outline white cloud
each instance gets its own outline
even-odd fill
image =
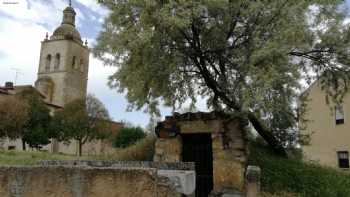
[[[51,0],[50,3],[43,3],[46,1],[36,0],[27,1],[23,0],[19,0],[19,4],[0,4],[0,12],[16,20],[23,22],[32,23],[45,24],[52,28],[56,26],[61,23],[62,17],[62,12],[67,5],[67,0]],[[76,23],[79,28],[82,24],[82,23],[86,18],[85,14],[78,8],[74,8],[77,13]]]
[[[98,0],[75,0],[78,2],[82,4],[90,9],[96,13],[103,16],[106,16],[108,12],[108,10],[101,6],[97,1]]]
[[[0,77],[0,81],[2,85],[5,81],[14,81],[14,76],[12,68],[16,68],[20,69],[23,75],[19,75],[18,82],[23,82],[31,84],[33,83],[33,78],[35,77],[37,69],[39,62],[40,45],[40,41],[44,39],[45,34],[48,30],[41,26],[35,24],[24,22],[20,22],[13,20],[4,18],[0,18],[0,54],[4,57],[1,57],[0,62],[1,68]]]
[[[54,29],[61,23],[62,17],[62,11],[67,5],[67,0],[17,0],[18,4],[8,5],[0,4],[0,87],[7,81],[14,81],[15,77],[15,70],[12,68],[19,68],[22,74],[18,76],[17,85],[34,84],[35,83],[39,61],[41,41],[44,39],[47,31],[51,35]],[[115,120],[124,120],[145,126],[148,121],[148,115],[141,112],[125,112],[127,102],[123,95],[116,92],[116,90],[112,90],[107,86],[108,76],[115,72],[117,68],[109,67],[104,67],[102,62],[90,55],[90,68],[89,75],[88,92],[95,94],[106,106]],[[78,5],[73,5],[77,13],[77,26],[80,27],[89,20],[89,24],[97,23],[107,14],[107,10],[98,5],[95,0],[75,0],[86,6],[90,11],[89,11]],[[95,38],[91,37],[88,40],[90,48],[95,42]],[[89,12],[95,12],[95,17]]]
[[[57,24],[61,19],[61,15],[63,13],[58,10],[62,10],[64,6],[63,1],[54,1],[53,4],[44,4],[41,2],[35,1],[31,1],[30,4],[26,1],[21,0],[18,4],[10,5],[4,4],[0,5],[0,13],[3,13],[10,17],[20,21],[23,23],[25,22],[30,23],[36,23]]]
[[[18,84],[33,84],[36,78],[37,68],[39,63],[40,49],[40,45],[47,31],[51,35],[52,31],[59,25],[62,19],[62,11],[67,5],[67,0],[53,0],[49,2],[48,1],[32,0],[28,1],[24,0],[16,0],[17,4],[0,4],[0,53],[1,57],[0,62],[0,86],[6,81],[14,81],[15,75],[13,68],[18,68],[23,74],[18,76]],[[78,8],[76,8],[77,16],[77,26],[81,26],[86,17],[84,13]]]

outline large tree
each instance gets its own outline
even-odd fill
[[[23,144],[23,150],[25,150],[25,143],[27,143],[31,148],[35,148],[39,150],[45,145],[49,144],[51,142],[50,138],[56,137],[56,133],[50,128],[52,118],[50,114],[50,110],[41,97],[38,93],[32,90],[33,91],[23,91],[21,94],[21,101],[27,103],[29,107],[28,119],[23,128],[22,134],[21,136]]]
[[[28,103],[22,100],[15,96],[9,96],[2,98],[0,101],[0,138],[9,137],[7,138],[13,139],[20,138],[22,135],[24,126],[25,126],[29,118],[29,107]]]
[[[40,149],[44,145],[50,144],[50,138],[55,137],[53,130],[50,129],[51,118],[50,111],[42,96],[38,91],[33,88],[29,88],[31,89],[26,89],[16,94],[16,96],[20,101],[28,106],[28,114],[27,120],[23,126],[22,130],[19,137],[22,139],[23,149],[24,151],[26,148],[26,143],[32,148]]]
[[[58,132],[61,132],[58,136],[58,140],[63,141],[69,142],[73,139],[77,141],[79,148],[78,153],[80,157],[82,154],[82,147],[85,143],[93,140],[103,138],[107,136],[110,131],[110,124],[109,122],[110,118],[107,110],[103,104],[96,97],[92,95],[88,95],[86,99],[78,99],[71,102],[66,105],[63,109],[56,112],[54,118],[52,127]]]
[[[109,1],[101,1],[110,11],[97,40],[94,50],[95,55],[109,65],[117,66],[118,70],[110,77],[110,86],[126,93],[131,108],[141,109],[146,106],[153,113],[157,113],[157,106],[162,102],[169,106],[178,107],[189,99],[195,102],[199,95],[207,99],[209,108],[234,112],[246,116],[257,131],[274,149],[284,154],[283,143],[286,135],[295,131],[298,119],[296,101],[301,88],[300,80],[312,81],[314,75],[319,78],[325,91],[337,102],[341,101],[348,88],[349,82],[349,51],[350,37],[349,24],[345,22],[346,15],[344,0],[300,0],[296,1],[284,0],[259,0],[253,1],[237,0],[137,0]]]
[[[22,139],[22,149],[25,150],[27,143],[30,147],[40,149],[44,145],[50,144],[50,139],[54,134],[49,127],[51,119],[50,112],[47,106],[42,99],[38,92],[33,89],[28,89],[21,92],[15,95],[11,95],[3,97],[0,101],[0,137],[7,137],[10,139]]]

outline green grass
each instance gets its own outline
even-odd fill
[[[152,161],[153,159],[154,152],[155,138],[149,136],[139,141],[135,144],[126,148],[117,149],[116,151],[112,156],[112,158],[116,160],[133,161]]]
[[[35,165],[38,161],[43,160],[105,160],[136,161],[151,161],[153,156],[154,148],[154,143],[155,139],[152,137],[147,137],[135,144],[129,147],[125,148],[116,149],[114,153],[110,155],[98,156],[84,156],[80,157],[73,155],[58,154],[54,154],[46,152],[34,151],[10,151],[0,150],[0,166],[10,166],[17,165],[15,166],[30,165]]]
[[[281,193],[295,194],[290,196],[311,197],[350,197],[350,175],[333,169],[315,164],[304,163],[298,157],[290,159],[278,157],[268,148],[253,141],[250,146],[250,154],[249,163],[251,164],[260,166],[262,170],[261,186],[263,191],[275,196],[274,194]]]
[[[87,159],[84,157],[80,157],[80,158],[76,156],[59,154],[51,154],[46,152],[30,151],[2,151],[4,150],[0,151],[0,165],[2,166],[7,165],[5,166],[12,165],[34,165],[40,160],[68,160],[83,159]]]

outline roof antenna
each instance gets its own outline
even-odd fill
[[[69,0],[69,4],[70,8],[72,4],[71,1],[72,0]]]
[[[19,75],[23,75],[23,74],[20,69],[16,68],[12,68],[10,69],[15,70],[15,78],[14,85],[18,84],[17,83],[17,80],[19,76]]]

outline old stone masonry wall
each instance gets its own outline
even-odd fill
[[[168,165],[155,163],[129,162],[112,162],[74,161],[60,162],[46,161],[37,166],[29,167],[0,167],[0,196],[3,197],[98,197],[174,197],[182,195],[177,191],[175,182],[170,181],[171,177],[161,175],[158,171],[177,171],[181,166],[188,172],[190,172],[191,165],[181,164]]]

